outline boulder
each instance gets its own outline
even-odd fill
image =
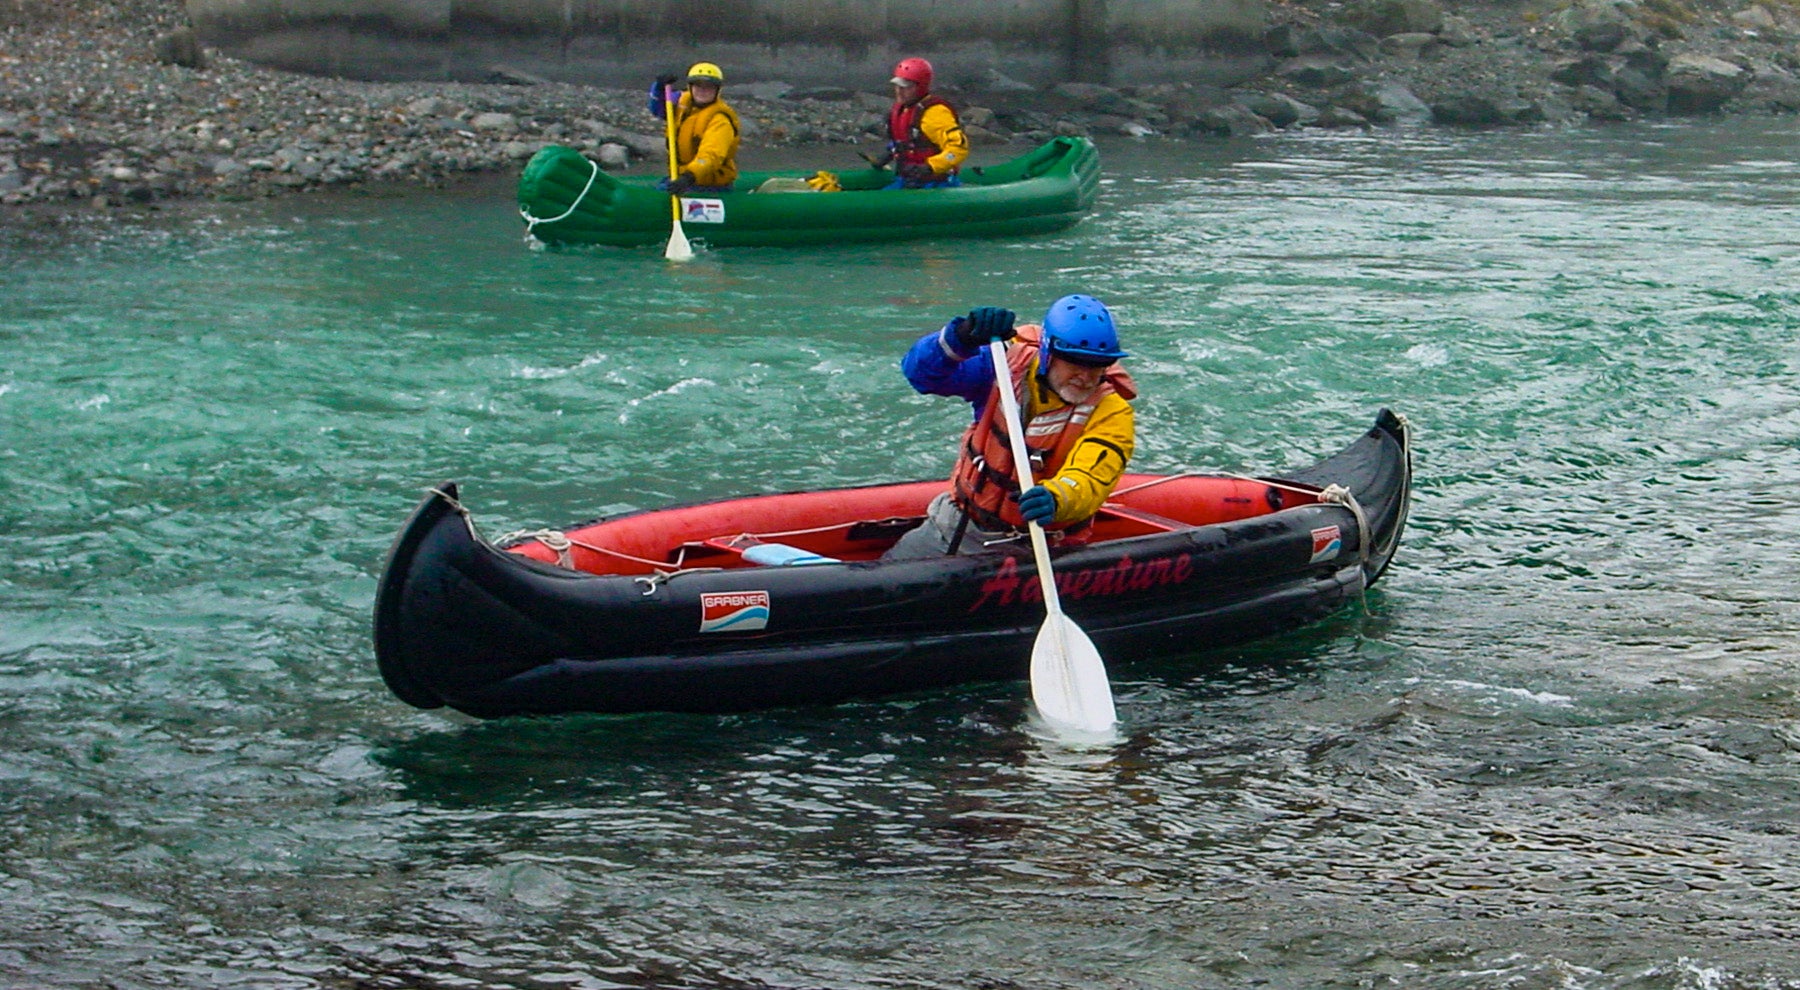
[[[1328,89],[1348,84],[1356,79],[1356,73],[1349,67],[1334,58],[1318,56],[1303,56],[1284,63],[1277,68],[1275,74],[1300,86],[1316,89]]]
[[[1652,111],[1660,109],[1667,105],[1668,92],[1661,79],[1661,74],[1639,69],[1628,62],[1616,70],[1611,80],[1611,88],[1621,102],[1640,111]]]
[[[1337,106],[1327,106],[1320,114],[1312,126],[1331,128],[1360,127],[1365,128],[1370,126],[1369,120],[1361,114],[1348,108]]]
[[[1444,10],[1438,0],[1359,0],[1347,8],[1341,16],[1344,21],[1373,35],[1381,37],[1405,33],[1420,33],[1435,34],[1443,26]]]
[[[1438,35],[1418,31],[1386,35],[1381,42],[1382,51],[1391,57],[1403,60],[1418,60],[1438,43]]]
[[[1611,89],[1615,72],[1613,66],[1605,59],[1597,55],[1589,54],[1576,59],[1563,61],[1555,64],[1550,74],[1552,80],[1563,85],[1574,87],[1591,86],[1604,89]]]
[[[630,164],[630,151],[626,146],[615,142],[606,142],[601,144],[592,157],[603,167],[610,170],[624,168]]]
[[[1319,118],[1320,112],[1317,108],[1280,93],[1255,93],[1238,96],[1233,102],[1267,120],[1278,128],[1286,128],[1294,126],[1311,124]]]
[[[1470,20],[1462,16],[1446,14],[1437,33],[1438,42],[1453,47],[1467,47],[1481,43],[1481,35]]]
[[[496,112],[486,112],[477,114],[468,121],[470,129],[478,132],[501,131],[516,131],[518,126],[517,118],[510,113]]]
[[[1364,87],[1364,94],[1372,104],[1373,110],[1365,115],[1381,123],[1416,124],[1430,123],[1433,118],[1432,109],[1401,83],[1391,80],[1383,80]]]
[[[1610,52],[1629,40],[1643,36],[1643,29],[1627,15],[1619,5],[1603,0],[1587,0],[1560,11],[1550,19],[1550,25],[1573,40],[1581,48],[1589,51]]]
[[[1203,110],[1189,125],[1191,131],[1223,137],[1250,136],[1274,131],[1275,127],[1270,121],[1237,104],[1228,104]]]
[[[1684,53],[1670,59],[1665,75],[1667,90],[1667,107],[1670,113],[1696,114],[1714,111],[1745,90],[1754,76],[1750,70],[1735,63],[1710,56]]]
[[[153,44],[155,57],[161,63],[199,70],[205,68],[205,57],[195,32],[190,27],[182,27],[157,37]]]
[[[1492,99],[1476,94],[1461,94],[1430,104],[1432,116],[1436,123],[1467,127],[1490,127],[1505,123],[1506,119],[1500,108]]]

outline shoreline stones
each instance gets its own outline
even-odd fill
[[[665,141],[638,92],[560,84],[497,71],[490,83],[362,82],[272,71],[202,49],[174,0],[114,0],[0,25],[0,204],[150,204],[170,198],[243,198],[374,183],[440,186],[462,175],[513,171],[545,143],[576,146],[610,170],[663,167]],[[1632,4],[1579,0],[1538,17],[1505,2],[1462,4],[1449,14],[1440,0],[1306,0],[1271,7],[1265,74],[1229,86],[1174,82],[1128,88],[1076,82],[1038,89],[991,68],[962,80],[947,72],[946,94],[961,109],[973,143],[999,157],[1063,133],[1206,140],[1308,128],[1570,126],[1592,121],[1714,113],[1789,113],[1800,110],[1800,13],[1788,4],[1646,0]],[[874,151],[885,141],[885,93],[764,80],[727,89],[744,120],[745,162],[754,169],[755,148],[784,145],[860,145]]]

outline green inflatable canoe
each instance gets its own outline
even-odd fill
[[[682,197],[683,230],[689,240],[713,246],[780,246],[939,237],[1014,236],[1054,231],[1074,224],[1091,209],[1097,195],[1100,171],[1098,150],[1086,138],[1060,137],[999,166],[965,170],[960,188],[884,191],[892,176],[888,171],[862,168],[837,173],[843,191],[819,192],[805,186],[805,172],[742,173],[732,193]],[[553,145],[540,150],[525,166],[517,196],[529,236],[550,244],[641,246],[665,244],[671,233],[670,195],[655,188],[656,176],[613,177],[571,148]]]

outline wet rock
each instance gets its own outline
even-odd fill
[[[1466,94],[1431,104],[1430,109],[1433,119],[1439,123],[1465,127],[1492,127],[1506,122],[1506,118],[1494,101],[1483,96],[1472,94]]]
[[[1361,114],[1347,108],[1336,106],[1328,106],[1321,111],[1313,126],[1325,128],[1365,128],[1371,126],[1370,121]]]
[[[182,27],[157,37],[153,44],[154,55],[160,63],[199,70],[205,68],[205,57],[197,37],[190,27]]]
[[[1275,74],[1300,86],[1315,89],[1330,89],[1350,83],[1357,78],[1355,71],[1333,58],[1316,56],[1302,56],[1289,61],[1278,68]]]
[[[1403,84],[1392,80],[1382,80],[1366,86],[1364,93],[1373,105],[1373,112],[1364,114],[1380,123],[1421,124],[1432,122],[1433,116],[1431,108]]]
[[[1458,15],[1446,14],[1443,19],[1442,24],[1437,33],[1438,41],[1445,45],[1455,47],[1466,47],[1481,43],[1482,38],[1480,33],[1469,19]]]
[[[411,101],[404,106],[405,113],[415,119],[453,117],[459,109],[448,101],[436,96],[430,96]]]
[[[1627,63],[1614,72],[1611,82],[1611,88],[1622,103],[1640,111],[1651,111],[1660,109],[1667,103],[1668,93],[1662,81],[1662,72],[1643,68]]]
[[[1668,110],[1678,114],[1699,114],[1716,110],[1743,91],[1751,81],[1753,74],[1745,67],[1723,59],[1704,55],[1682,54],[1670,59],[1665,76]]]
[[[1225,137],[1240,137],[1272,132],[1277,129],[1273,123],[1240,105],[1229,104],[1204,110],[1189,125],[1190,132]]]
[[[1342,16],[1345,22],[1378,37],[1407,33],[1435,34],[1443,25],[1444,9],[1436,0],[1359,0],[1346,8]]]
[[[486,112],[474,115],[468,122],[470,129],[478,132],[487,131],[515,132],[518,128],[518,119],[510,113],[494,112]]]
[[[1322,115],[1317,108],[1281,93],[1256,93],[1239,96],[1234,102],[1279,128],[1312,125]]]
[[[1587,0],[1560,11],[1550,19],[1551,26],[1569,37],[1581,48],[1589,51],[1610,52],[1629,39],[1640,37],[1643,29],[1627,15],[1622,7],[1605,0]]]
[[[1428,54],[1431,48],[1438,43],[1438,37],[1434,34],[1422,32],[1410,32],[1389,35],[1381,39],[1381,46],[1383,54],[1393,58],[1416,60]]]

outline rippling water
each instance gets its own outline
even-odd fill
[[[528,252],[502,184],[452,195],[187,207],[140,221],[90,217],[0,229],[0,796],[0,984],[37,987],[1004,988],[1377,987],[1800,988],[1800,619],[1794,545],[1800,530],[1800,125],[1786,121],[1532,134],[1321,136],[1238,143],[1107,145],[1101,211],[1069,234],[1044,240],[719,252],[672,270],[652,251]],[[1120,313],[1138,380],[1142,468],[1280,470],[1336,448],[1386,403],[1410,416],[1419,446],[1415,513],[1394,567],[1361,608],[1286,637],[1187,657],[1109,657],[1127,741],[1111,752],[1065,752],[1028,734],[1023,684],[988,685],[891,701],[740,716],[582,717],[469,724],[409,709],[383,689],[368,645],[371,596],[387,544],[425,485],[457,479],[488,533],[699,497],[943,475],[963,411],[907,392],[894,363],[915,334],[976,303],[1034,311],[1068,290],[1100,294]]]

